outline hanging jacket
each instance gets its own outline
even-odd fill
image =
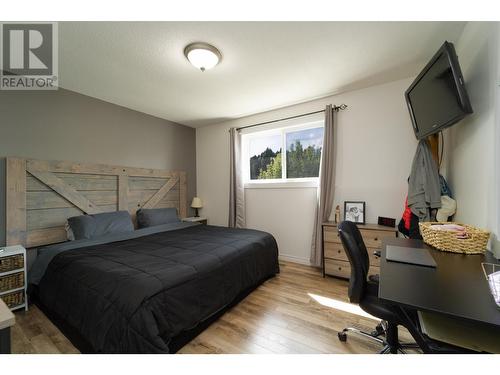
[[[408,204],[412,213],[418,217],[419,221],[430,221],[430,209],[436,209],[441,207],[441,188],[439,174],[437,165],[432,155],[428,144],[426,140],[421,140],[418,145],[413,161],[408,186]]]

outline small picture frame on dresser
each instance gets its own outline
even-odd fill
[[[344,201],[344,220],[353,222],[359,224],[365,224],[365,214],[366,210],[365,207],[366,205],[364,201]]]

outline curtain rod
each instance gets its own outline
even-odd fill
[[[325,110],[318,110],[320,111],[316,111],[298,115],[278,119],[260,123],[255,124],[236,128],[237,132],[243,129],[255,127],[264,125],[276,122],[293,119],[307,116],[320,113],[325,112]],[[342,104],[338,106],[335,106],[337,105],[332,106],[332,111],[337,112],[345,109],[348,107],[346,104]]]

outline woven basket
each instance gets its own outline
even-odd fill
[[[13,308],[17,306],[21,305],[25,302],[24,299],[24,290],[21,290],[16,292],[8,294],[1,295],[0,297],[5,303],[8,307],[9,308]]]
[[[450,222],[448,223],[424,222],[419,224],[421,234],[425,243],[434,247],[442,251],[467,254],[481,254],[485,252],[490,235],[490,232],[481,229],[473,226]],[[456,224],[464,227],[468,238],[462,239],[458,239],[456,236],[456,232],[436,230],[430,229],[431,225],[439,225],[441,224]]]
[[[0,273],[1,273],[24,268],[24,258],[23,254],[18,254],[16,255],[0,258]]]
[[[0,276],[0,292],[4,292],[9,290],[16,289],[24,287],[24,283],[25,279],[24,272],[20,272],[18,273],[2,276]]]

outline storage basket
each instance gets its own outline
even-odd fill
[[[425,243],[434,247],[442,251],[467,254],[481,254],[485,252],[488,242],[490,236],[490,232],[481,229],[470,225],[456,223],[450,222],[446,223],[430,222],[423,222],[419,224],[421,234]],[[436,230],[431,229],[431,225],[441,225],[444,224],[453,224],[463,226],[467,235],[467,238],[461,239],[457,238],[456,232],[452,231]]]
[[[16,273],[2,276],[0,276],[0,292],[4,292],[10,290],[16,289],[24,287],[24,285],[25,277],[24,272],[20,272]]]
[[[25,298],[24,290],[20,290],[12,293],[1,295],[0,294],[0,298],[4,301],[8,308],[14,308],[17,306],[24,304],[24,296]]]
[[[24,268],[24,258],[23,254],[16,254],[18,255],[8,256],[0,258],[0,273],[1,273]]]

